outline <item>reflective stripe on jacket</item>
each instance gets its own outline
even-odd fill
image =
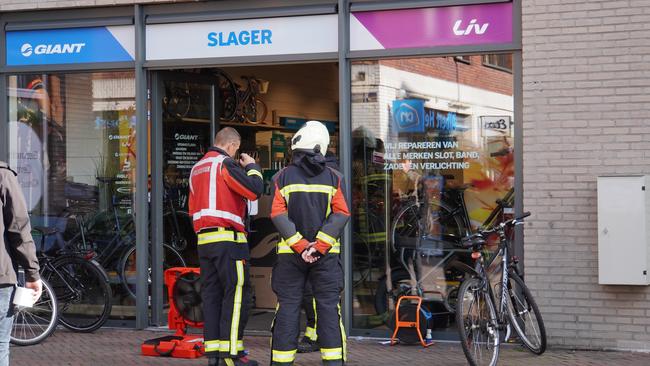
[[[239,163],[228,156],[225,151],[215,147],[211,147],[204,157],[195,164],[191,172],[189,182],[190,193],[189,198],[189,212],[193,219],[195,232],[198,232],[203,229],[220,227],[232,229],[239,232],[244,232],[247,206],[247,200],[255,200],[261,195],[263,188],[262,174],[260,168],[257,164],[248,164],[245,169],[240,167]]]
[[[301,253],[310,243],[315,242],[315,247],[321,254],[334,253],[340,253],[340,244],[339,239],[350,215],[344,192],[344,182],[341,173],[334,169],[325,166],[324,159],[307,154],[301,155],[294,152],[297,156],[292,164],[281,171],[274,177],[272,210],[271,217],[282,238],[278,244],[278,253]],[[315,169],[318,165],[322,163],[322,169]]]

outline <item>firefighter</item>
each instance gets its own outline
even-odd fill
[[[263,189],[263,181],[260,168],[250,156],[242,153],[238,162],[232,158],[239,148],[241,141],[239,133],[231,127],[225,127],[216,134],[214,146],[192,168],[189,183],[190,189],[189,206],[198,238],[198,249],[200,266],[204,320],[204,338],[205,352],[209,359],[209,365],[241,366],[245,365],[254,366],[259,364],[245,355],[242,338],[251,304],[251,297],[249,273],[249,260],[250,254],[245,231],[247,218],[247,201],[259,198]]]
[[[318,350],[316,327],[317,327],[316,304],[313,295],[311,284],[308,280],[305,285],[302,305],[306,318],[306,328],[303,337],[298,344],[297,353],[310,353]],[[326,166],[330,167],[338,171],[339,170],[337,158],[332,151],[328,150],[325,156]]]
[[[323,365],[342,365],[346,357],[346,338],[340,315],[340,294],[343,289],[343,273],[339,255],[341,249],[339,239],[350,216],[344,192],[343,176],[336,170],[326,166],[325,154],[329,143],[329,134],[325,126],[317,121],[309,121],[294,135],[291,146],[293,153],[292,163],[274,177],[272,213],[271,217],[281,237],[278,247],[278,259],[272,274],[272,287],[278,298],[278,306],[272,329],[272,365],[292,365],[297,351],[300,311],[306,281],[311,284],[315,301],[318,322],[316,330]]]

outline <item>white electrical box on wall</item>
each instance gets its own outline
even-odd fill
[[[650,284],[648,273],[650,266],[650,196],[647,192],[650,188],[650,176],[606,176],[598,177],[597,184],[598,208],[598,250],[599,284],[606,285],[646,285]]]

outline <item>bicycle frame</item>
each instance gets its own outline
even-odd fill
[[[474,271],[477,278],[481,279],[484,291],[488,292],[490,300],[495,306],[497,319],[490,319],[499,330],[506,329],[506,334],[504,339],[507,343],[511,333],[511,329],[507,316],[507,299],[509,286],[509,278],[510,270],[518,271],[515,264],[510,262],[509,251],[509,241],[505,232],[506,227],[500,223],[500,227],[497,231],[499,235],[499,247],[495,254],[487,261],[487,266],[483,255],[477,251],[473,253],[479,253],[479,258],[477,259]],[[491,284],[490,277],[487,270],[500,255],[501,257],[501,278],[499,291],[501,295],[497,298],[494,290]],[[523,221],[517,221],[514,225],[522,225]]]

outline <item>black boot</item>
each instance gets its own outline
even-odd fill
[[[218,366],[257,366],[259,365],[257,361],[250,359],[246,356],[235,359],[230,359],[232,358],[224,359],[220,359]]]
[[[218,366],[219,364],[219,358],[217,357],[208,357],[208,366]]]
[[[306,336],[304,336],[299,343],[297,349],[297,353],[309,353],[314,352],[319,350],[319,348],[317,343]]]

